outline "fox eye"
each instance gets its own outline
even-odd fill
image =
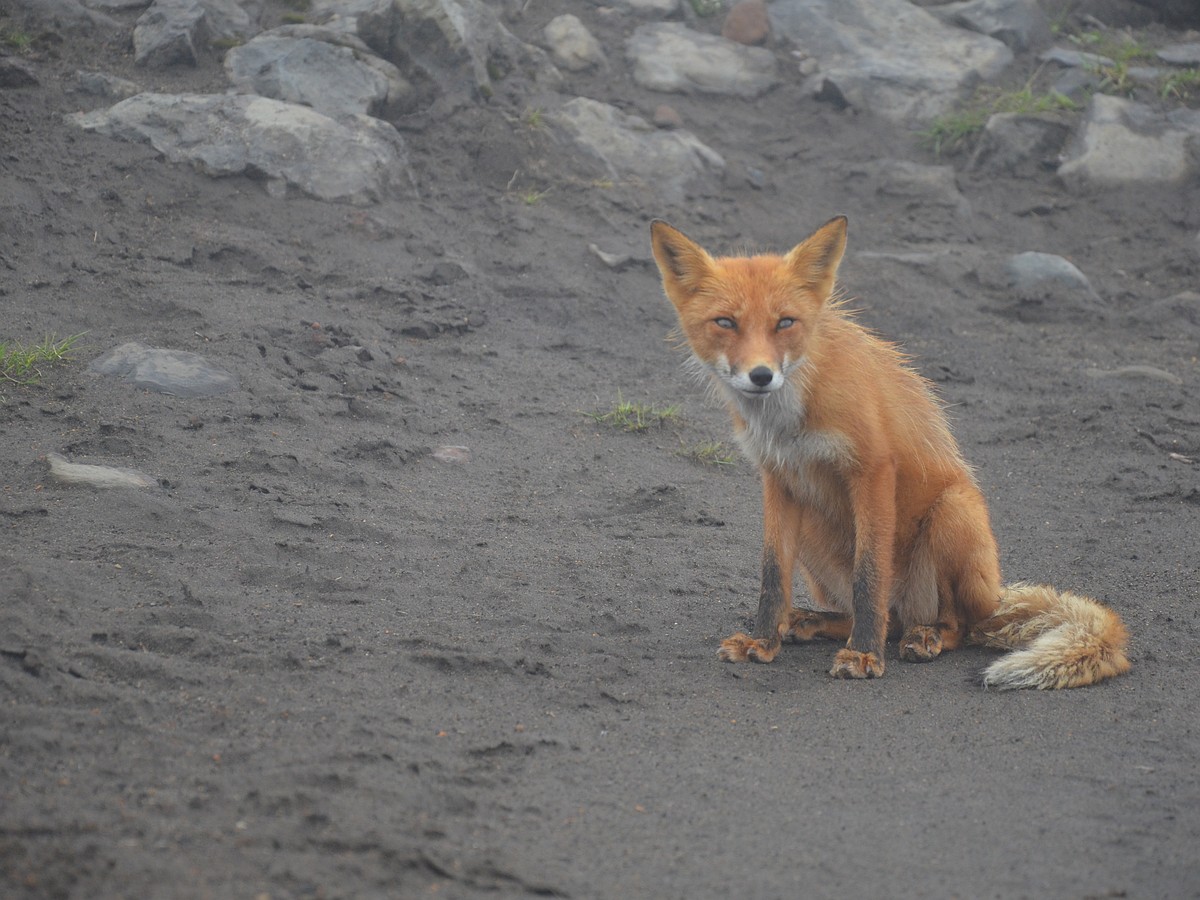
[[[777,330],[783,330],[792,327],[795,323],[795,319],[788,317],[782,317],[777,324]]]
[[[724,329],[734,330],[736,327],[734,320],[728,317],[719,317],[713,320],[715,324]]]

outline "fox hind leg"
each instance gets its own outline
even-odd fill
[[[995,609],[1000,596],[1000,577],[998,553],[982,496],[974,485],[958,484],[947,489],[929,516],[923,532],[917,537],[909,569],[905,593],[897,609],[901,622],[900,657],[908,662],[926,662],[965,643],[968,629]]]
[[[797,642],[805,642],[816,639],[848,640],[852,631],[853,618],[847,614],[806,609],[796,609],[791,611],[782,629],[783,638]]]

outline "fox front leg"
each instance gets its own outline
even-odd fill
[[[854,516],[856,546],[852,586],[853,622],[847,646],[836,654],[830,673],[834,677],[860,679],[881,677],[884,673],[884,650],[887,632],[888,601],[892,571],[895,521],[895,466],[883,463],[851,495]]]
[[[764,543],[760,597],[752,636],[740,632],[724,640],[718,651],[719,658],[729,662],[752,661],[765,663],[773,661],[782,644],[782,633],[790,619],[792,604],[791,596],[795,555],[795,522],[798,514],[788,494],[770,473],[763,473],[764,516]]]

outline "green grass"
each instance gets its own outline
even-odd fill
[[[1137,84],[1129,73],[1130,66],[1139,63],[1150,63],[1155,61],[1154,49],[1128,34],[1114,34],[1097,31],[1088,31],[1069,36],[1069,40],[1082,50],[1105,57],[1113,61],[1113,65],[1101,65],[1093,67],[1093,71],[1100,76],[1099,92],[1127,96],[1133,94]]]
[[[532,206],[538,203],[551,192],[549,189],[541,190],[529,189],[522,194],[521,198],[525,205]]]
[[[1080,106],[1067,97],[1054,91],[1037,94],[1028,84],[1023,89],[1001,92],[982,88],[961,110],[934,119],[926,130],[919,134],[922,143],[938,155],[955,152],[963,147],[983,130],[992,115],[1006,113],[1026,115],[1059,111],[1076,112]]]
[[[35,383],[42,378],[42,367],[69,361],[71,354],[82,334],[78,334],[64,339],[58,339],[48,336],[39,344],[25,345],[18,342],[0,342],[0,378],[13,383],[25,385]]]
[[[704,440],[691,445],[685,445],[679,451],[680,456],[702,465],[717,466],[723,466],[734,465],[737,461],[737,455],[733,448],[721,441],[715,440]]]
[[[1194,96],[1200,96],[1200,69],[1190,68],[1167,75],[1160,81],[1160,97],[1165,100],[1175,99],[1185,103]]]
[[[1069,36],[1068,40],[1084,51],[1106,57],[1119,65],[1123,64],[1127,66],[1131,63],[1155,60],[1154,49],[1127,34],[1116,35],[1098,31],[1087,31]]]
[[[656,427],[679,421],[681,417],[680,406],[675,404],[661,408],[651,405],[626,401],[618,391],[617,399],[609,410],[601,412],[584,412],[583,414],[599,423],[628,432],[640,433]]]
[[[0,28],[0,43],[14,50],[19,53],[24,53],[28,52],[32,44],[32,37],[28,34],[22,31],[15,29]]]
[[[539,130],[545,127],[544,113],[540,107],[535,107],[526,110],[523,116],[523,121],[526,126],[535,130]]]
[[[723,0],[690,0],[690,4],[693,10],[698,17],[705,18],[713,16],[720,12],[723,7]]]

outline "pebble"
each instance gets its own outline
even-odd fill
[[[728,40],[748,46],[756,46],[765,44],[770,34],[770,23],[765,2],[761,0],[741,0],[730,9],[722,28],[721,35]]]
[[[684,122],[680,114],[672,107],[666,104],[661,104],[656,107],[653,117],[653,122],[657,127],[665,129],[683,128]]]
[[[1173,373],[1153,366],[1145,365],[1129,365],[1120,367],[1114,370],[1107,370],[1091,367],[1085,369],[1085,374],[1093,378],[1138,378],[1164,381],[1176,385],[1182,385],[1182,379]]]
[[[452,464],[467,464],[471,459],[471,451],[467,446],[445,445],[435,449],[432,454],[435,459],[441,462]]]

